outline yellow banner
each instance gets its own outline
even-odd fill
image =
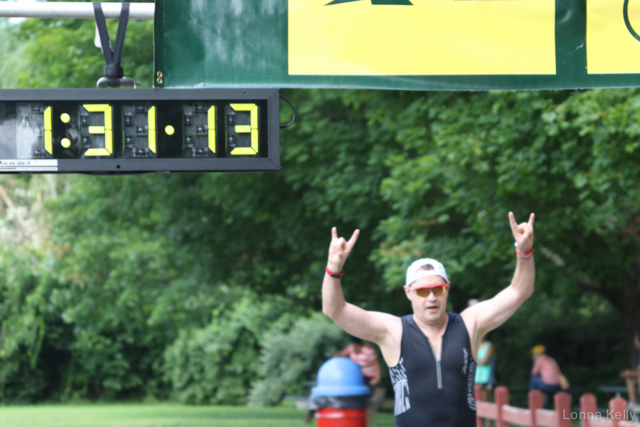
[[[289,0],[289,75],[451,75],[556,74],[555,45],[555,0],[333,0]],[[611,0],[601,2],[619,3]]]
[[[640,73],[640,41],[636,36],[640,37],[640,0],[587,0],[587,69],[589,74]]]

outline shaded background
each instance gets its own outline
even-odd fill
[[[445,263],[452,281],[449,309],[461,311],[472,297],[487,299],[509,284],[515,263],[507,212],[512,209],[519,220],[536,212],[536,293],[495,335],[498,383],[517,388],[528,384],[531,346],[544,343],[574,387],[594,391],[599,385],[624,385],[617,372],[637,359],[631,344],[632,333],[640,331],[640,126],[640,93],[635,89],[574,91],[450,93],[316,89],[282,91],[297,106],[298,122],[282,133],[282,171],[268,174],[200,174],[105,177],[83,176],[0,176],[0,403],[153,400],[173,399],[181,402],[274,405],[286,394],[307,394],[302,382],[312,378],[322,362],[349,341],[321,312],[321,285],[332,225],[345,235],[360,227],[362,235],[345,268],[344,289],[348,300],[364,308],[405,315],[411,308],[402,291],[405,267],[416,257],[431,256]],[[0,34],[5,60],[0,65],[1,87],[94,87],[105,61],[93,45],[94,25],[91,21],[28,20],[18,24],[3,23]],[[130,21],[123,56],[124,73],[150,88],[153,75],[152,22]],[[283,106],[282,122],[289,122],[290,110]],[[109,22],[111,35],[118,23]]]

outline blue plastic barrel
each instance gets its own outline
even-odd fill
[[[317,386],[311,389],[311,396],[359,396],[368,395],[370,391],[369,387],[364,382],[364,378],[361,371],[361,367],[356,363],[347,358],[340,357],[330,359],[322,365],[318,372],[317,379]]]

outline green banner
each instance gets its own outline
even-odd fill
[[[640,86],[640,0],[260,0],[156,0],[155,35],[155,55],[156,87],[326,87],[428,90],[556,89]]]

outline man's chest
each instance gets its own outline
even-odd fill
[[[430,334],[430,335],[425,334],[426,341],[433,353],[437,361],[441,358],[442,352],[443,336]]]

